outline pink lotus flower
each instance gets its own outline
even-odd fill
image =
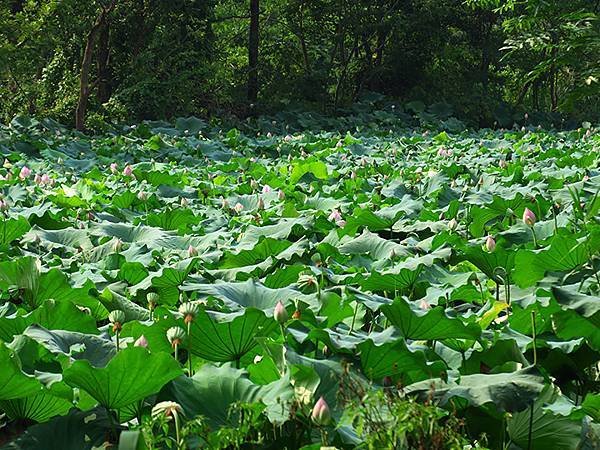
[[[43,174],[41,177],[41,183],[45,185],[49,185],[52,184],[52,180],[50,178],[48,174]]]
[[[536,217],[534,213],[529,209],[525,208],[522,219],[525,224],[531,227],[536,223]]]
[[[312,420],[319,426],[323,426],[328,424],[331,419],[331,415],[329,407],[324,398],[321,396],[314,406],[311,415]]]
[[[496,246],[496,243],[493,237],[489,235],[488,235],[485,242],[485,247],[488,252],[493,252]]]
[[[345,227],[346,223],[347,223],[344,219],[336,221],[336,225],[341,228]]]
[[[31,174],[31,170],[26,166],[25,166],[20,170],[19,177],[22,180],[28,179]]]
[[[262,189],[262,193],[265,194],[267,194],[271,192],[272,190],[270,186],[268,185],[264,185]]]
[[[342,220],[342,216],[340,212],[336,209],[334,209],[330,214],[328,217],[328,220],[337,222],[338,221]]]
[[[118,171],[118,166],[116,162],[114,162],[110,164],[110,171],[114,174],[116,174]]]
[[[131,166],[129,165],[128,165],[124,168],[123,172],[123,176],[124,175],[129,177],[133,175],[133,170]]]
[[[142,335],[134,342],[134,346],[136,347],[140,347],[147,348],[148,346],[148,342],[144,335]]]
[[[285,307],[281,301],[278,301],[274,309],[274,313],[273,314],[274,318],[278,323],[283,324],[287,321],[289,316]]]

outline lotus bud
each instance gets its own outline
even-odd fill
[[[194,246],[190,245],[189,246],[187,250],[188,255],[190,258],[198,256],[198,251]]]
[[[5,199],[0,199],[0,211],[7,211],[9,208],[8,204]]]
[[[113,240],[112,247],[112,251],[116,253],[119,253],[121,250],[123,246],[123,241],[119,238],[114,238]]]
[[[185,302],[180,305],[178,310],[184,317],[184,323],[187,324],[191,323],[195,318],[199,312],[199,308],[197,304],[192,302]]]
[[[330,214],[328,217],[328,220],[332,221],[336,221],[336,222],[342,219],[342,216],[340,212],[336,209],[334,209]]]
[[[324,398],[321,396],[314,406],[311,415],[311,417],[314,423],[319,426],[324,426],[328,424],[331,419],[331,415],[329,407]]]
[[[264,210],[265,206],[264,200],[261,198],[259,198],[257,204],[257,209],[260,210]]]
[[[253,190],[257,190],[259,185],[258,186],[258,182],[256,180],[252,179],[250,182],[250,186],[252,189]]]
[[[350,178],[351,180],[355,180],[357,179],[357,175],[355,171],[351,171]]]
[[[279,201],[283,201],[285,198],[285,194],[283,190],[279,190],[278,193],[278,199]]]
[[[502,159],[500,159],[499,163],[499,167],[503,169],[505,169],[507,167],[507,163],[506,160]]]
[[[52,181],[49,176],[48,174],[43,174],[40,178],[40,180],[41,184],[48,185],[52,183]]]
[[[31,174],[31,170],[26,166],[22,167],[19,173],[19,178],[22,180],[24,180],[28,178]]]
[[[12,172],[8,171],[5,177],[5,180],[8,181],[12,180],[13,176]]]
[[[453,231],[457,229],[458,225],[457,219],[453,218],[448,222],[448,229],[451,231]]]
[[[153,310],[157,305],[160,297],[158,293],[154,292],[150,292],[146,295],[146,299],[148,304],[148,309]]]
[[[137,197],[140,201],[145,202],[147,200],[148,196],[146,192],[142,191],[140,191],[139,193],[138,191]]]
[[[240,203],[239,202],[235,204],[234,208],[233,208],[236,213],[239,214],[243,211],[244,207],[241,203]]]
[[[496,247],[496,243],[493,237],[489,235],[488,235],[485,242],[485,247],[488,252],[493,252]]]
[[[36,174],[34,177],[34,183],[37,185],[41,185],[42,183],[42,179],[40,174]]]
[[[180,345],[185,337],[186,333],[184,329],[180,327],[176,326],[168,329],[166,333],[167,338],[172,347]]]
[[[110,164],[110,169],[111,173],[115,174],[118,173],[118,166],[116,162],[114,162]]]
[[[533,227],[533,226],[536,222],[536,217],[534,213],[529,209],[525,208],[522,219],[524,223],[528,226]]]
[[[281,301],[278,301],[274,309],[274,313],[273,314],[274,318],[278,323],[282,324],[286,323],[289,317],[287,311],[285,307]]]
[[[131,177],[133,174],[133,170],[131,166],[127,164],[123,171],[123,175],[128,176],[126,177]]]
[[[258,355],[255,355],[254,359],[253,360],[253,364],[257,364],[261,362],[263,358],[263,357],[264,356],[256,354]]]
[[[134,347],[140,347],[147,348],[148,346],[148,342],[145,336],[143,335],[141,335],[134,343]]]
[[[57,158],[57,163],[58,165],[62,165],[64,162],[63,158],[62,157],[58,157],[60,158]]]
[[[221,205],[222,209],[228,209],[229,207],[229,203],[227,199],[223,198],[221,200]]]
[[[272,190],[272,188],[268,185],[264,185],[262,189],[262,193],[265,194],[267,194],[271,192]]]
[[[188,201],[185,197],[181,197],[180,201],[180,205],[183,207],[189,206],[188,205]]]
[[[179,414],[183,414],[183,410],[181,406],[177,403],[172,401],[164,401],[156,404],[152,409],[151,415],[155,418],[163,415],[168,418],[175,416]]]
[[[108,318],[109,322],[113,325],[113,332],[115,332],[120,331],[124,322],[126,317],[124,312],[120,310],[114,310],[109,313]]]

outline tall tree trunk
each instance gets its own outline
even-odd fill
[[[92,59],[95,40],[103,24],[107,20],[107,16],[115,5],[115,0],[109,6],[102,9],[102,11],[96,19],[87,37],[81,66],[80,77],[80,93],[76,111],[76,115],[75,119],[76,125],[76,129],[82,131],[85,129],[85,117],[90,91],[89,77]]]
[[[104,20],[99,33],[98,54],[98,99],[100,103],[105,103],[110,99],[111,93],[110,70],[109,64],[110,46],[110,25],[108,20]]]
[[[249,102],[257,102],[259,85],[258,74],[259,33],[259,0],[250,0],[250,20],[249,35],[248,50],[249,64],[248,75],[247,96]]]

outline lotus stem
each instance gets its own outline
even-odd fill
[[[120,332],[118,329],[115,334],[116,336],[116,351],[118,352],[120,349]]]
[[[529,428],[528,435],[528,445],[527,450],[532,450],[532,436],[534,408],[534,403],[532,400],[532,403],[530,407]]]
[[[535,318],[536,320],[536,315],[535,311],[532,311],[531,314],[532,329],[533,345],[533,365],[535,366],[537,363],[537,351],[536,346],[537,348],[536,341],[536,323]]]
[[[174,410],[172,413],[174,418],[175,427],[176,439],[176,445],[178,449],[183,448],[181,444],[182,444],[180,438],[180,426],[179,419],[177,411]]]
[[[537,248],[538,246],[536,234],[534,229],[532,225],[531,229],[534,243],[534,248],[538,249]]]
[[[355,305],[353,315],[350,329],[348,333],[349,334],[351,334],[353,332],[355,324],[357,314],[358,306],[358,301],[355,301]]]
[[[193,374],[192,357],[191,346],[192,348],[191,333],[191,321],[187,323],[188,346],[188,376],[192,376]]]

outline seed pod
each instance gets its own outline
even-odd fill
[[[184,317],[184,323],[188,324],[192,322],[195,318],[199,312],[199,308],[197,304],[193,302],[189,302],[182,303],[179,307],[179,311]]]
[[[177,327],[172,327],[167,330],[166,335],[169,342],[173,347],[180,345],[186,335],[186,333],[184,329],[180,327],[176,326]]]

